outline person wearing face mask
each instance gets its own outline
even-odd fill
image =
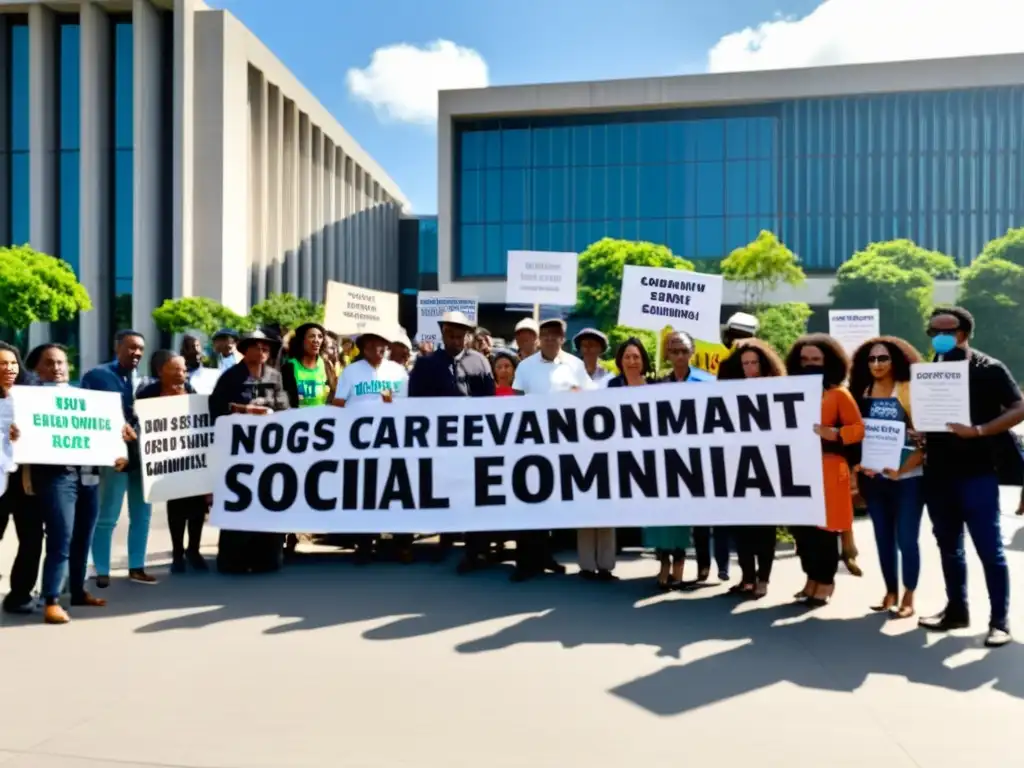
[[[823,389],[820,423],[814,426],[814,431],[821,439],[826,519],[824,527],[797,527],[793,529],[802,566],[807,578],[805,586],[795,597],[811,608],[826,605],[834,592],[834,582],[839,560],[839,534],[853,526],[853,508],[851,492],[850,446],[859,446],[864,437],[864,425],[857,403],[844,385],[849,369],[848,359],[841,345],[832,337],[825,334],[809,334],[798,339],[787,356],[786,367],[789,375],[813,375],[822,377]]]
[[[1024,420],[1024,401],[1017,383],[1003,363],[969,346],[975,320],[967,310],[957,307],[934,309],[927,329],[938,362],[968,361],[970,424],[949,424],[947,432],[925,434],[924,488],[926,504],[940,552],[947,595],[946,607],[941,613],[918,620],[921,627],[939,633],[970,625],[967,596],[964,539],[965,526],[982,563],[990,600],[990,618],[986,646],[999,647],[1012,642],[1008,620],[1009,598],[1009,575],[1000,526],[999,491],[995,452],[1000,437]]]
[[[30,468],[31,487],[38,500],[42,514],[46,538],[42,577],[42,597],[44,601],[44,622],[48,624],[66,624],[71,618],[59,602],[64,583],[67,578],[72,607],[103,607],[107,602],[92,595],[85,589],[88,554],[95,535],[101,504],[97,493],[102,493],[101,480],[95,467],[36,465]],[[69,387],[69,367],[66,349],[59,344],[43,344],[32,350],[26,359],[26,364],[32,367],[43,386]],[[122,437],[130,446],[136,439],[134,428],[127,422],[122,430]],[[123,473],[127,469],[128,459],[119,459],[109,472]]]

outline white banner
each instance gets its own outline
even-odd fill
[[[618,325],[659,332],[667,326],[684,331],[698,339],[715,340],[720,336],[720,319],[722,300],[722,277],[665,268],[625,265],[620,300]]]
[[[436,292],[420,291],[417,297],[417,340],[440,343],[441,335],[438,322],[446,312],[463,312],[471,323],[476,324],[477,320],[478,303],[476,299],[447,296],[443,296]]]
[[[850,355],[865,342],[880,335],[880,314],[878,308],[859,310],[829,310],[829,334],[843,345],[846,352]]]
[[[506,303],[512,304],[523,303],[531,306],[535,304],[565,306],[576,306],[577,300],[578,254],[561,252],[521,251],[509,251],[507,264]]]
[[[432,532],[666,525],[757,524],[822,525],[825,519],[820,442],[812,428],[820,419],[821,377],[780,377],[726,382],[622,388],[530,398],[471,398],[410,399],[355,412],[330,406],[288,411],[266,417],[236,416],[218,419],[216,430],[216,486],[211,523],[232,530],[291,532]]]
[[[392,330],[398,327],[398,293],[373,290],[339,282],[329,281],[326,288],[325,313],[325,328],[342,336],[356,335],[371,328]]]
[[[36,386],[16,386],[11,391],[14,407],[14,421],[20,432],[19,438],[13,445],[13,458],[16,463],[67,466],[113,466],[118,458],[128,458],[127,448],[122,438],[124,422],[121,394],[68,387]]]
[[[178,396],[149,398],[136,401],[135,409],[139,420],[139,444],[142,463],[142,477],[144,498],[148,502],[159,502],[213,493],[214,481],[210,458],[214,439],[213,424],[210,416],[207,395],[184,395]]]

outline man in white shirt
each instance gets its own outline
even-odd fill
[[[531,317],[520,320],[516,325],[514,331],[514,337],[519,358],[520,362],[536,352],[539,333],[538,323]]]
[[[582,361],[562,349],[565,342],[566,324],[562,319],[548,319],[539,324],[539,351],[522,361],[517,368],[512,388],[525,395],[544,395],[556,392],[580,391],[596,389],[597,385],[591,380]],[[550,552],[550,530],[522,531],[517,538],[516,566],[511,579],[516,582],[525,581],[546,572],[565,574],[565,567],[555,561]]]
[[[238,334],[233,330],[224,328],[218,331],[213,335],[212,340],[215,353],[213,358],[216,369],[222,372],[231,368],[241,361],[242,357],[241,353],[237,351]]]

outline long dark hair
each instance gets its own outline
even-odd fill
[[[910,365],[921,362],[922,358],[915,348],[904,339],[890,336],[881,336],[867,341],[858,347],[852,358],[850,373],[850,389],[855,398],[860,399],[869,389],[874,381],[868,360],[872,347],[879,345],[885,347],[891,359],[891,370],[894,382],[910,382]]]
[[[649,354],[646,350],[642,341],[636,337],[630,337],[620,344],[616,353],[615,360],[616,366],[619,371],[619,375],[625,378],[622,365],[625,352],[630,346],[637,347],[642,361],[642,374],[645,378],[650,376],[652,372],[652,366]]]
[[[0,351],[5,351],[11,353],[15,358],[18,368],[18,372],[15,378],[14,386],[29,384],[32,379],[28,369],[22,359],[20,352],[17,347],[6,342],[0,341]],[[6,397],[6,391],[0,391],[0,397]]]
[[[846,380],[849,370],[849,360],[841,344],[834,338],[827,334],[821,333],[803,335],[794,344],[786,358],[786,367],[788,375],[799,375],[802,371],[802,365],[800,359],[801,350],[806,346],[814,346],[822,352],[824,361],[823,384],[825,389],[833,388],[842,384]]]
[[[744,352],[753,351],[759,359],[760,377],[782,376],[786,374],[786,367],[782,360],[772,347],[764,341],[754,338],[739,339],[728,356],[719,364],[718,375],[718,380],[731,380],[744,379],[745,375],[742,363],[742,356]]]
[[[49,342],[41,344],[35,347],[30,351],[25,359],[25,364],[29,370],[34,371],[39,365],[42,355],[47,351],[51,349],[57,349],[63,352],[67,356],[68,350],[66,346],[56,343]]]

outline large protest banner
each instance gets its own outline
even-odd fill
[[[382,328],[393,328],[398,326],[398,294],[390,292],[373,290],[339,282],[329,281],[326,288],[325,315],[324,325],[329,330],[343,336],[358,335],[369,327]]]
[[[821,384],[820,377],[781,377],[690,385],[686,384],[623,388],[529,398],[447,398],[432,400],[427,410],[419,400],[405,400],[368,411],[323,407],[289,411],[265,417],[231,416],[217,421],[215,446],[216,485],[211,523],[223,528],[248,531],[365,532],[390,531],[427,532],[701,524],[824,524],[820,439],[812,431],[820,416]]]
[[[143,494],[146,502],[159,502],[211,493],[215,484],[210,458],[214,443],[213,423],[209,413],[208,395],[183,395],[143,399],[136,402],[136,411],[139,421],[139,440],[142,463]]]
[[[13,443],[13,458],[16,463],[73,466],[111,466],[120,458],[127,458],[127,447],[122,438],[124,423],[123,408],[120,394],[67,387],[45,387],[20,386],[12,388],[14,420],[20,431],[19,439]]]
[[[666,268],[626,265],[623,274],[618,321],[619,325],[658,332],[667,325],[685,331],[695,338],[710,340],[719,338],[722,297],[722,277]]]
[[[446,312],[463,312],[471,323],[477,323],[478,301],[473,298],[464,298],[449,296],[443,296],[436,292],[420,291],[417,296],[417,340],[441,343],[441,334],[438,322]]]

